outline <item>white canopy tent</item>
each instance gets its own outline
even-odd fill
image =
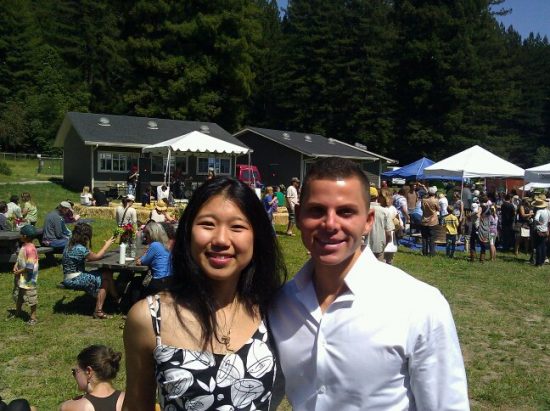
[[[167,160],[166,169],[164,175],[164,182],[170,182],[170,157],[173,152],[200,153],[216,153],[220,154],[224,153],[236,156],[242,155],[250,153],[250,149],[246,147],[240,146],[220,139],[213,136],[196,131],[193,131],[184,135],[176,137],[166,141],[147,146],[142,149],[142,153],[150,153],[167,155]]]
[[[523,178],[525,170],[499,157],[477,145],[463,151],[429,166],[424,169],[425,175],[450,175],[463,178],[483,178],[500,177],[504,178],[511,177]]]
[[[534,183],[550,183],[550,163],[543,165],[539,166],[530,168],[525,170],[525,174],[524,179],[529,182]]]
[[[529,191],[534,189],[545,188],[550,188],[550,183],[528,183],[523,186],[519,187],[520,190]]]

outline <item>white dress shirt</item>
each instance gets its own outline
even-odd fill
[[[392,266],[378,261],[367,247],[344,280],[349,290],[338,296],[323,314],[320,309],[312,280],[313,263],[308,261],[294,279],[284,286],[269,314],[269,322],[279,351],[281,364],[286,381],[286,394],[294,410],[299,411],[324,410],[328,411],[371,410],[469,410],[465,370],[453,319],[448,303],[437,289],[420,281]]]

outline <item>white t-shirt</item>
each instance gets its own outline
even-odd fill
[[[290,209],[289,211],[295,212],[294,211],[295,205],[299,204],[298,203],[298,194],[295,186],[294,185],[290,185],[287,189],[286,195],[287,201],[287,203]]]
[[[89,206],[93,205],[92,204],[93,195],[90,193],[82,193],[80,196],[80,201],[81,205]]]
[[[447,209],[448,205],[448,200],[446,197],[442,197],[438,199],[439,207],[439,212],[440,216],[446,216],[448,213]]]

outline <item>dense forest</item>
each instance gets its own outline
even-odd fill
[[[361,142],[371,150],[398,159],[403,164],[424,155],[436,160],[477,143],[523,167],[550,162],[550,43],[536,34],[523,39],[515,30],[498,24],[495,15],[508,12],[499,0],[291,0],[283,14],[273,0],[4,0],[0,1],[0,149],[6,151],[50,153],[56,150],[51,146],[66,111],[109,113],[216,122],[232,133],[247,125],[316,133],[350,142]]]

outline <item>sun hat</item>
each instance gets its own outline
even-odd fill
[[[65,208],[69,209],[69,210],[73,211],[73,209],[71,205],[68,201],[63,201],[59,203],[59,206]]]
[[[129,195],[125,196],[126,199],[130,201],[134,201],[133,202],[135,201],[135,196],[131,194],[127,194]]]
[[[26,236],[24,237],[33,238],[37,235],[35,227],[29,224],[24,226],[20,228],[20,234]]]
[[[371,198],[375,198],[378,197],[378,191],[375,187],[371,186],[370,189],[370,196]]]
[[[548,203],[547,202],[545,199],[541,198],[536,198],[535,201],[532,202],[531,205],[536,208],[546,208]]]
[[[159,211],[165,211],[167,210],[167,206],[165,202],[162,200],[158,200],[156,205],[156,209]]]

